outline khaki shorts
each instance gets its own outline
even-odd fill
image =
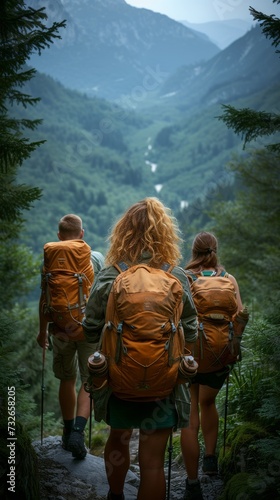
[[[89,375],[87,365],[89,356],[93,354],[97,347],[97,343],[90,343],[85,340],[75,342],[71,341],[66,342],[61,340],[55,336],[52,336],[53,352],[53,370],[55,377],[61,380],[70,380],[76,378],[78,369],[80,374],[81,381],[82,383],[86,382]]]

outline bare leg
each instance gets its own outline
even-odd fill
[[[83,384],[82,384],[79,391],[77,401],[77,408],[76,415],[88,419],[90,415],[90,400],[89,393],[87,393],[84,389],[84,388]]]
[[[198,437],[200,423],[199,420],[199,412],[198,399],[200,392],[201,386],[198,384],[194,384],[190,386],[191,402],[189,427],[181,429],[181,446],[182,454],[186,469],[187,475],[190,480],[194,480],[198,478],[198,473],[199,457],[200,453]]]
[[[126,476],[130,463],[129,444],[132,432],[132,429],[111,429],[108,439],[105,446],[104,455],[105,464],[107,477],[111,492],[115,494],[122,494]]]
[[[171,428],[164,429],[158,429],[148,432],[140,429],[139,448],[140,483],[137,500],[164,500],[166,496],[166,485],[164,471],[164,461],[166,445],[171,432]]]
[[[217,440],[218,436],[219,418],[215,402],[219,390],[211,388],[205,385],[201,385],[199,392],[199,400],[201,411],[201,427],[203,435],[205,446],[205,455],[214,455],[216,450]]]
[[[74,378],[70,380],[61,380],[59,388],[59,401],[63,420],[70,420],[74,419],[75,415],[76,401],[76,389],[75,384],[76,382]]]

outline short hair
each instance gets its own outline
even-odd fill
[[[106,256],[106,264],[113,265],[123,260],[131,264],[136,264],[140,259],[143,253],[146,252],[150,255],[150,265],[159,266],[165,262],[174,265],[178,264],[181,257],[179,245],[181,242],[180,233],[176,219],[172,216],[170,208],[165,207],[157,198],[148,197],[132,205],[117,222],[113,228],[109,237],[110,247]]]
[[[83,228],[82,225],[82,219],[78,216],[74,214],[67,214],[60,219],[58,225],[58,230],[61,236],[66,239],[71,239],[69,238],[75,239],[80,237],[80,234]]]

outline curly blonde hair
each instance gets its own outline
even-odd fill
[[[149,264],[156,267],[161,265],[166,262],[172,265],[177,265],[181,257],[180,249],[181,239],[177,221],[171,214],[171,210],[163,205],[157,198],[148,197],[131,206],[118,221],[113,228],[109,237],[110,247],[106,257],[106,264],[113,265],[120,261],[124,261],[132,265],[136,264],[139,260],[144,252],[150,253],[151,257]]]

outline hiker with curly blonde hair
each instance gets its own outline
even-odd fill
[[[184,271],[178,264],[180,257],[180,235],[176,220],[168,209],[156,198],[144,198],[130,207],[116,223],[109,237],[110,247],[105,258],[106,266],[100,273],[90,295],[83,324],[86,337],[91,342],[99,341],[105,322],[106,310],[111,288],[116,278],[122,275],[115,266],[124,262],[129,267],[145,263],[144,267],[160,269],[167,263],[171,266],[169,277],[174,281],[178,281],[181,294],[180,311],[183,330],[183,341],[191,348],[197,337],[197,317],[187,278]],[[182,389],[180,403],[172,392],[162,399],[156,397],[146,401],[123,399],[112,392],[104,409],[103,419],[111,428],[105,448],[104,457],[109,487],[108,500],[124,500],[124,485],[130,462],[129,444],[133,429],[139,429],[139,445],[138,454],[140,470],[140,482],[137,500],[164,500],[166,496],[166,487],[164,471],[164,460],[167,441],[174,427],[188,426],[189,404],[188,384],[177,386]],[[147,301],[146,308],[150,308],[151,304]]]

